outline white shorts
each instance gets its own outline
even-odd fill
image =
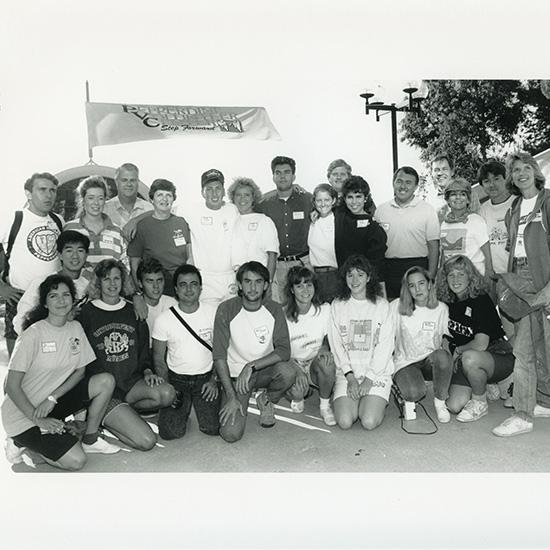
[[[309,385],[316,388],[319,386],[312,381],[310,369],[311,369],[311,365],[314,359],[307,360],[305,361],[292,358],[290,361],[293,366],[297,366],[299,369],[303,371],[307,378]]]
[[[392,384],[392,380],[391,376],[385,376],[373,380],[373,384],[369,390],[367,395],[372,395],[380,397],[389,402],[389,400]],[[341,371],[337,371],[335,383],[333,401],[338,398],[347,396],[347,390],[348,382]],[[364,379],[364,377],[357,377],[358,382],[361,383]]]
[[[234,272],[214,273],[207,272],[201,273],[202,279],[202,290],[200,298],[201,302],[212,304],[216,306],[223,301],[227,300],[237,295],[237,286]]]

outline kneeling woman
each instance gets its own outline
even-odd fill
[[[393,348],[393,331],[389,305],[386,299],[382,297],[382,291],[378,277],[370,262],[363,255],[352,255],[344,263],[340,272],[346,281],[339,298],[333,301],[331,307],[331,320],[329,328],[329,341],[336,365],[336,378],[334,392],[334,410],[338,426],[348,430],[359,417],[363,427],[368,430],[376,428],[383,420],[391,389],[393,368],[392,356]]]
[[[124,443],[140,450],[148,450],[155,446],[156,436],[149,426],[135,411],[148,411],[172,405],[175,398],[175,390],[160,377],[154,374],[151,368],[152,364],[149,346],[149,332],[146,322],[137,320],[132,305],[120,297],[126,274],[123,264],[119,260],[108,259],[100,262],[94,270],[101,298],[85,304],[82,308],[79,319],[97,356],[96,362],[87,368],[91,373],[108,372],[114,376],[116,383],[114,394],[104,419],[103,424]]]
[[[76,294],[73,280],[63,275],[55,274],[46,278],[39,287],[39,303],[28,315],[24,324],[24,330],[17,342],[9,364],[6,387],[7,395],[2,406],[2,421],[6,433],[19,448],[25,447],[41,455],[48,464],[66,470],[80,470],[86,462],[86,453],[112,454],[120,449],[98,437],[99,426],[114,389],[114,378],[108,374],[99,374],[85,379],[85,367],[96,358],[79,322],[68,320]],[[86,430],[81,444],[78,439],[67,431],[64,418],[85,408],[88,409]]]
[[[475,421],[486,415],[488,411],[486,392],[487,384],[496,383],[508,377],[513,372],[514,360],[510,343],[505,339],[501,321],[494,304],[489,296],[485,292],[484,280],[471,261],[465,256],[457,255],[446,261],[439,273],[437,281],[439,299],[448,304],[449,310],[449,332],[451,337],[449,349],[453,354],[454,370],[447,405],[451,412],[458,413],[457,420],[463,422]]]
[[[415,265],[406,271],[402,280],[399,300],[394,300],[390,305],[395,328],[394,381],[406,402],[417,402],[425,396],[426,392],[425,380],[433,380],[434,404],[438,420],[443,423],[450,422],[450,415],[445,402],[447,398],[452,374],[452,360],[450,354],[442,348],[443,336],[448,334],[448,323],[449,315],[447,305],[437,300],[435,284],[430,278],[426,269]]]
[[[337,424],[330,403],[330,397],[333,389],[335,377],[335,367],[333,357],[325,342],[329,324],[330,308],[329,304],[321,303],[319,298],[316,274],[303,266],[294,266],[288,273],[285,289],[286,297],[285,311],[291,344],[291,363],[296,371],[296,381],[287,393],[291,403],[291,407],[294,412],[301,413],[304,409],[304,398],[308,393],[310,385],[319,389],[320,401],[320,414],[326,425],[331,426]]]

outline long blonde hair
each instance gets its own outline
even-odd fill
[[[427,304],[426,304],[429,309],[434,309],[438,306],[438,301],[436,293],[436,286],[434,281],[430,276],[427,270],[420,266],[413,266],[406,271],[402,278],[398,310],[401,315],[408,316],[412,316],[413,312],[415,309],[415,303],[408,286],[408,277],[413,274],[418,273],[424,276],[429,286],[429,291]]]

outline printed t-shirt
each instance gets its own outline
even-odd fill
[[[84,367],[94,361],[95,355],[80,324],[76,321],[70,321],[58,328],[45,319],[32,324],[17,340],[8,367],[11,370],[25,373],[20,387],[35,408],[61,385],[76,370]],[[6,394],[2,407],[2,421],[7,435],[11,437],[19,434],[35,426],[12,401]]]
[[[256,311],[249,311],[244,308],[240,297],[235,297],[221,303],[216,313],[214,327],[213,360],[227,360],[231,378],[239,375],[246,363],[259,359],[274,351],[278,354],[282,361],[287,361],[290,357],[290,346],[288,329],[285,317],[281,306],[269,299],[264,299],[260,308]]]
[[[395,330],[395,341],[394,360],[395,372],[402,368],[426,358],[433,352],[441,348],[443,336],[448,335],[449,313],[447,305],[441,302],[433,309],[426,307],[416,306],[411,316],[400,315],[398,310],[399,306],[399,298],[390,303],[390,308]]]
[[[212,352],[199,342],[182,324],[171,311],[167,310],[160,315],[155,323],[152,335],[154,339],[167,343],[167,363],[170,370],[178,374],[187,375],[197,375],[209,372],[212,368]],[[185,313],[177,305],[175,308],[177,312],[193,329],[196,334],[212,346],[214,321],[216,310],[212,305],[201,303],[195,313]]]
[[[298,315],[298,321],[294,322],[287,318],[291,349],[291,358],[303,362],[310,361],[316,357],[328,332],[330,312],[330,304],[322,304],[318,310],[312,305],[307,313]]]
[[[451,336],[450,350],[454,351],[455,347],[465,345],[473,339],[477,333],[481,333],[487,335],[490,343],[504,336],[504,333],[501,321],[494,304],[490,297],[486,294],[482,294],[474,298],[469,298],[465,300],[448,304],[449,312],[449,332]]]
[[[537,212],[532,218],[530,215],[534,208],[537,197],[538,196],[536,195],[529,199],[522,199],[519,222],[515,247],[514,252],[514,258],[526,258],[526,252],[524,242],[524,232],[527,224],[536,221],[541,222],[542,218],[541,212]]]
[[[508,252],[506,249],[508,234],[505,222],[505,214],[510,208],[515,198],[514,196],[510,196],[507,200],[499,204],[492,204],[490,200],[482,204],[480,208],[480,214],[487,224],[490,246],[493,268],[496,273],[503,273],[507,272],[508,266]]]

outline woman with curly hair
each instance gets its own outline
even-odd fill
[[[253,211],[255,206],[261,201],[262,194],[256,183],[250,178],[240,177],[235,179],[228,190],[228,197],[236,206],[240,215],[235,222],[231,244],[231,261],[235,273],[241,265],[249,261],[258,261],[268,269],[271,282],[274,277],[277,259],[279,252],[279,244],[277,230],[273,221],[267,215]]]
[[[507,183],[509,191],[517,197],[505,218],[510,244],[508,272],[501,275],[502,281],[517,299],[519,311],[506,311],[505,304],[501,302],[501,307],[515,319],[514,353],[516,360],[514,372],[513,403],[515,413],[492,431],[496,436],[513,436],[532,431],[534,417],[550,417],[550,323],[548,316],[550,309],[550,247],[548,237],[550,225],[550,190],[544,188],[545,178],[536,160],[528,153],[517,153],[509,156],[506,161]]]
[[[505,379],[513,372],[514,360],[510,343],[505,339],[501,321],[493,301],[486,292],[485,281],[470,259],[461,255],[456,255],[446,261],[438,274],[437,280],[438,298],[449,306],[449,331],[450,335],[449,350],[453,356],[454,372],[451,382],[447,407],[452,413],[458,413],[457,420],[461,422],[470,422],[478,420],[488,413],[487,394],[487,384],[493,384]]]
[[[339,298],[334,300],[331,305],[331,319],[328,336],[330,345],[336,364],[336,378],[334,390],[334,410],[337,423],[343,429],[349,429],[359,418],[363,427],[368,430],[376,428],[383,420],[391,389],[393,368],[392,355],[394,347],[393,338],[393,330],[389,304],[382,296],[382,291],[376,271],[369,260],[361,255],[352,255],[345,262],[340,271],[344,283]]]
[[[290,336],[291,352],[290,363],[296,371],[296,381],[287,393],[287,397],[291,400],[291,407],[294,412],[301,413],[304,409],[304,398],[308,395],[310,386],[318,388],[320,399],[320,414],[326,425],[331,426],[336,424],[330,401],[335,378],[334,360],[326,341],[329,323],[330,305],[320,302],[316,274],[303,266],[294,266],[289,271],[285,288],[286,300],[285,313]]]

